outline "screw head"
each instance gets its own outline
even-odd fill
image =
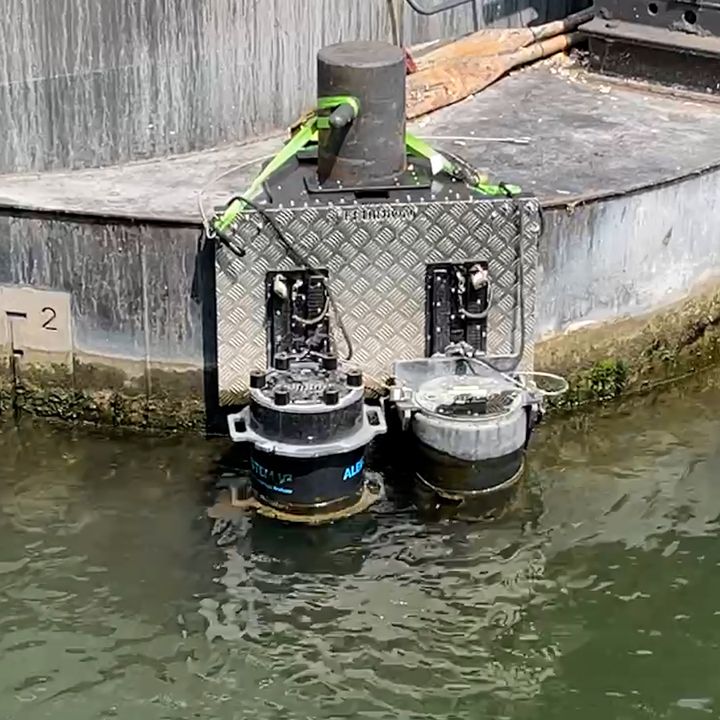
[[[288,389],[280,386],[274,390],[273,397],[274,403],[279,406],[285,406],[289,404],[290,400],[290,394]]]
[[[254,389],[258,389],[264,387],[266,382],[266,375],[264,371],[255,369],[251,371],[250,376],[250,387]]]

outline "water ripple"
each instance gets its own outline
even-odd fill
[[[720,516],[718,392],[711,392],[634,411],[547,427],[535,443],[528,481],[514,511],[495,523],[448,520],[426,523],[410,507],[397,511],[390,500],[367,515],[327,528],[284,527],[258,518],[239,525],[237,544],[221,550],[212,545],[199,482],[217,461],[218,447],[203,442],[9,431],[0,433],[0,513],[0,706],[8,720],[125,718],[135,720],[266,718],[544,718],[621,716],[628,719],[713,714],[717,706],[714,671],[720,642],[717,533]]]

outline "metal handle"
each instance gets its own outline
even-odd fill
[[[350,124],[354,119],[356,114],[354,109],[349,103],[344,103],[335,109],[329,116],[329,122],[332,127],[336,129],[342,128]]]
[[[430,8],[423,7],[419,2],[419,0],[405,0],[412,9],[419,14],[426,16],[430,16],[462,6],[475,2],[473,0],[448,0],[445,2]]]
[[[387,424],[384,413],[381,408],[373,406],[369,406],[365,405],[365,415],[368,426],[372,429],[373,433],[372,437],[387,433]],[[375,418],[375,422],[370,421],[373,416]]]
[[[260,436],[248,427],[249,407],[245,407],[239,412],[227,415],[227,419],[229,434],[233,442],[244,443],[252,443],[262,449],[272,452],[278,443],[268,440]],[[366,405],[364,421],[367,443],[378,435],[387,433],[387,424],[383,410],[379,407]],[[322,445],[323,452],[340,451],[344,449],[342,442],[332,443]],[[244,430],[238,430],[236,425],[241,422]]]
[[[233,442],[251,442],[257,438],[256,434],[249,429],[247,425],[247,418],[248,408],[244,408],[240,412],[227,415],[227,419],[229,434]],[[244,429],[245,430],[239,431],[236,426],[237,422],[242,422]]]
[[[418,0],[406,0],[409,6],[417,13],[424,16],[431,16],[466,5],[471,5],[473,14],[473,26],[476,31],[480,29],[480,15],[479,0],[446,0],[446,2],[434,6],[430,8],[423,7]]]

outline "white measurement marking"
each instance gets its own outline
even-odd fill
[[[72,345],[70,295],[64,292],[41,290],[25,287],[0,285],[0,346],[9,346],[26,351],[43,351],[53,353],[72,353]]]

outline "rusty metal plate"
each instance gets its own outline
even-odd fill
[[[521,367],[532,368],[537,247],[541,224],[538,202],[533,198],[501,198],[469,201],[310,207],[268,210],[289,240],[318,268],[328,268],[332,290],[354,343],[354,363],[376,378],[387,377],[393,360],[423,357],[425,342],[425,268],[428,263],[487,260],[493,289],[493,302],[488,318],[488,355],[510,355],[520,347],[519,295],[523,296],[526,338]],[[295,267],[272,229],[256,215],[248,214],[239,229],[246,255],[240,259],[220,245],[216,257],[219,392],[221,405],[233,404],[244,396],[250,370],[267,364],[265,329],[265,274],[271,270]],[[343,346],[336,327],[336,340],[342,353]],[[519,277],[524,279],[520,294]]]

